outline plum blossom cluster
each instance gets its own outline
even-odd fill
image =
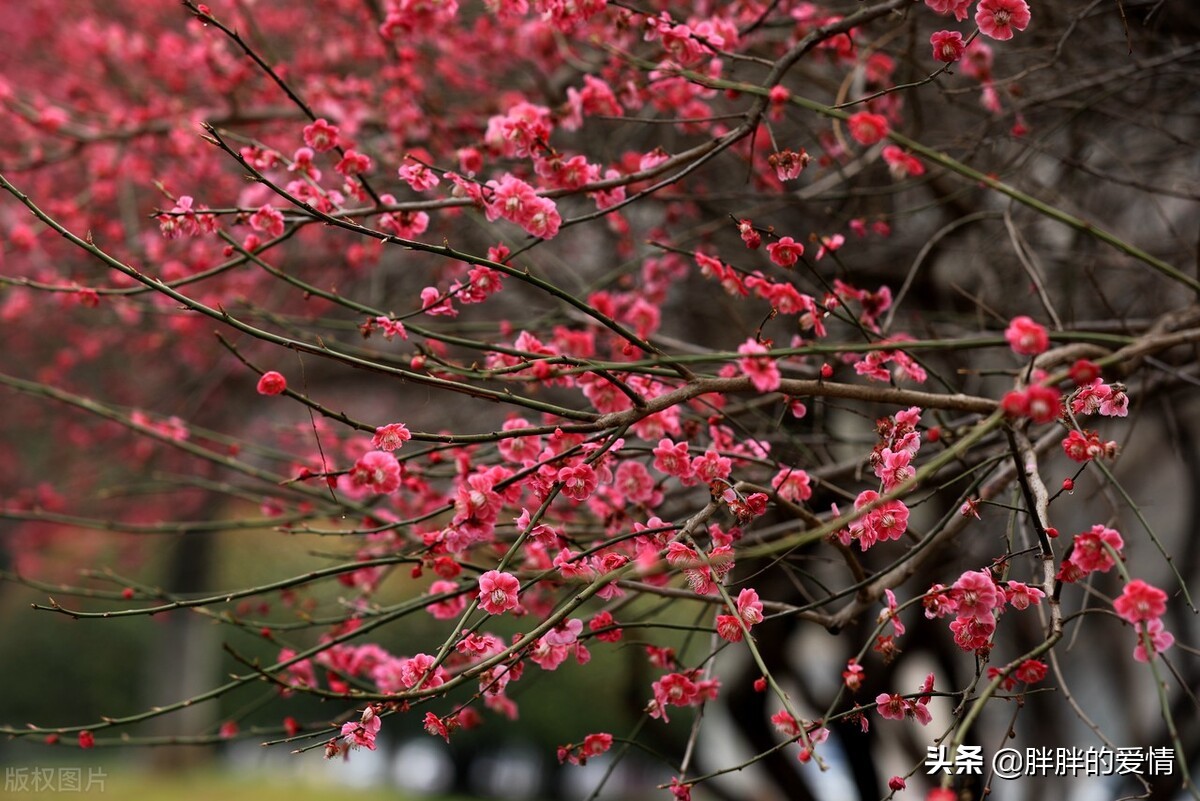
[[[174,207],[167,212],[157,215],[162,235],[169,239],[184,237],[195,237],[202,234],[211,233],[217,230],[217,218],[202,207],[197,208],[193,197],[186,195],[179,197]]]
[[[763,621],[763,605],[756,591],[751,588],[741,590],[736,600],[736,615],[728,614],[718,614],[716,618],[716,626],[719,636],[730,642],[740,642],[743,638],[743,628],[747,631],[755,625]]]
[[[926,370],[908,353],[901,348],[893,349],[883,346],[892,345],[902,345],[908,338],[902,335],[895,335],[878,343],[879,347],[870,351],[865,357],[856,360],[849,354],[845,357],[853,362],[854,369],[857,374],[878,382],[905,381],[924,383],[928,376]],[[890,306],[890,293],[874,306],[876,316]]]
[[[587,734],[581,744],[569,744],[561,746],[556,750],[559,763],[568,762],[575,765],[585,765],[589,759],[605,753],[611,748],[614,739],[610,733],[601,733]]]
[[[884,492],[889,492],[914,477],[915,473],[911,463],[921,446],[921,437],[917,427],[920,423],[921,411],[918,407],[911,407],[890,417],[880,418],[876,426],[879,439],[870,456],[871,464]]]
[[[1038,384],[1034,384],[1022,390],[1014,390],[1005,394],[1001,401],[1001,408],[1009,417],[1030,419],[1034,424],[1045,424],[1057,420],[1063,413],[1064,406],[1061,392],[1057,388]]]
[[[799,315],[801,328],[811,329],[815,337],[825,337],[826,331],[823,322],[829,311],[820,305],[813,296],[802,292],[789,282],[771,280],[760,271],[744,274],[717,258],[700,252],[695,255],[695,262],[702,276],[717,281],[725,292],[735,297],[747,297],[751,294],[767,302],[781,315]],[[796,264],[804,247],[787,236],[766,247],[770,258],[776,264],[786,267]]]
[[[325,669],[325,683],[331,691],[343,693],[348,691],[353,681],[359,680],[371,683],[382,693],[392,694],[411,689],[434,688],[442,686],[451,676],[443,665],[436,665],[434,657],[428,654],[417,654],[411,657],[394,655],[376,644],[353,645],[332,645],[316,657],[315,662]],[[290,685],[297,688],[316,688],[321,685],[311,660],[302,660],[289,666]],[[280,661],[293,661],[295,655],[288,649],[282,649],[279,655]]]
[[[1123,385],[1119,384],[1107,384],[1100,378],[1095,378],[1091,383],[1080,386],[1070,400],[1072,412],[1077,415],[1089,415],[1098,414],[1111,417],[1124,417],[1128,415],[1129,398]]]
[[[421,309],[424,313],[433,317],[456,317],[460,313],[455,303],[467,305],[481,303],[497,293],[503,288],[504,272],[485,265],[477,265],[464,270],[465,274],[451,281],[446,289],[442,290],[435,286],[425,287],[420,294]],[[505,245],[497,245],[488,249],[488,259],[493,262],[502,263],[508,258],[509,250]],[[402,324],[397,322],[401,336],[407,340]],[[385,327],[385,338],[388,333]]]
[[[906,719],[912,719],[924,726],[928,725],[932,720],[932,715],[928,709],[928,705],[934,688],[935,676],[931,672],[923,682],[918,695],[915,700],[898,694],[880,693],[876,699],[876,710],[882,718],[902,721]]]
[[[1000,683],[1001,690],[1010,691],[1016,689],[1019,684],[1033,685],[1041,682],[1047,674],[1047,665],[1039,659],[1028,659],[1023,661],[1006,674],[1002,669],[993,666],[988,668],[987,674],[989,679],[995,679],[1002,676]]]
[[[373,706],[368,706],[362,713],[359,721],[351,721],[342,725],[340,736],[328,742],[325,749],[325,757],[348,756],[349,750],[362,747],[374,751],[376,747],[376,737],[382,726],[382,721]]]
[[[949,626],[955,642],[961,649],[983,655],[990,653],[998,619],[1008,605],[1019,611],[1040,603],[1045,594],[1042,590],[1017,581],[997,582],[989,570],[964,572],[949,588],[937,583],[927,591],[922,601],[927,619],[932,619],[955,615]]]
[[[1173,645],[1175,637],[1165,629],[1162,618],[1166,611],[1167,594],[1162,590],[1139,579],[1134,579],[1125,585],[1121,595],[1114,602],[1114,608],[1118,616],[1133,625],[1138,635],[1138,641],[1133,652],[1134,659],[1141,662],[1147,662]]]
[[[1072,460],[1079,463],[1101,458],[1112,458],[1116,456],[1119,444],[1114,441],[1102,441],[1097,432],[1088,430],[1072,430],[1062,442],[1063,451]]]
[[[856,541],[862,551],[867,551],[880,541],[892,541],[900,539],[907,530],[909,513],[907,506],[900,499],[892,499],[880,502],[881,495],[873,490],[865,490],[858,495],[854,503],[855,513],[862,513],[856,520],[838,533],[838,539],[846,546]]]
[[[770,392],[778,389],[782,381],[782,377],[774,359],[767,355],[768,346],[754,339],[749,339],[738,347],[738,353],[744,357],[739,360],[739,366],[744,374],[749,377],[756,390],[763,393]]]
[[[1005,41],[1012,39],[1015,32],[1023,31],[1028,27],[1032,16],[1026,0],[979,0],[974,17],[974,22],[982,34],[996,40]],[[961,32],[943,30],[932,34],[933,56],[937,60],[952,64],[962,56],[963,40]],[[973,0],[925,0],[925,5],[940,15],[953,15],[958,22],[966,19]]]
[[[467,670],[486,661],[491,666],[479,672],[479,692],[485,708],[512,719],[518,714],[516,704],[506,693],[509,684],[523,677],[526,658],[548,672],[557,669],[567,657],[573,656],[581,664],[586,664],[591,655],[576,638],[582,627],[581,621],[568,622],[536,642],[515,642],[523,647],[510,651],[502,639],[494,634],[464,630],[444,664],[439,664],[431,654],[420,654],[410,657],[397,657],[375,644],[353,646],[344,644],[332,645],[314,660],[326,670],[324,682],[331,692],[344,693],[349,691],[352,681],[369,682],[381,693],[392,695],[409,691],[442,687],[451,677],[451,671]],[[449,739],[454,730],[472,728],[482,721],[475,707],[466,706],[449,715],[440,716],[430,713],[425,716],[425,728],[429,733]],[[295,654],[285,648],[279,655],[280,662],[293,661],[288,673],[290,685],[299,688],[316,688],[321,685],[311,660],[294,661]],[[362,723],[344,726],[340,745],[353,744],[371,747],[379,727],[364,714]]]
[[[693,592],[702,595],[715,594],[717,585],[722,582],[734,566],[734,553],[732,547],[728,544],[717,545],[705,554],[690,546],[678,541],[672,541],[668,546],[666,552],[666,561],[670,566],[681,570]],[[754,616],[754,603],[757,599],[757,594],[751,596],[752,590],[746,590],[746,601],[749,607],[745,613]],[[761,621],[761,603],[756,612]],[[746,619],[739,606],[739,616]]]
[[[852,692],[855,692],[861,688],[866,678],[865,669],[858,661],[857,657],[852,657],[847,662],[846,668],[842,673],[843,682],[846,688]]]
[[[829,335],[825,321],[834,310],[852,305],[858,307],[856,314],[859,323],[873,329],[879,316],[891,306],[891,291],[885,286],[872,290],[856,287],[839,279],[832,281],[832,290],[818,298],[800,291],[791,281],[776,281],[760,270],[745,272],[703,252],[696,252],[694,259],[701,275],[718,282],[727,294],[738,298],[755,297],[768,302],[774,311],[782,315],[795,315],[800,329],[818,340]],[[779,267],[792,268],[805,252],[804,245],[790,236],[780,236],[765,248],[770,260]],[[875,365],[896,361],[897,369],[913,380],[920,382],[925,380],[925,372],[906,354],[882,349],[872,352]],[[761,244],[761,235],[750,220],[740,220],[737,227],[744,241],[755,250]],[[838,248],[845,239],[839,234],[821,237],[819,256]],[[905,335],[897,335],[880,344],[901,343]]]
[[[721,684],[719,678],[701,678],[699,671],[671,672],[652,683],[653,698],[647,706],[646,711],[653,718],[669,722],[668,707],[695,707],[717,698]]]
[[[921,446],[921,438],[917,429],[922,411],[916,407],[911,407],[891,417],[879,419],[877,426],[880,439],[872,453],[871,460],[875,474],[880,480],[880,489],[885,495],[916,476],[912,461]],[[883,500],[879,490],[864,490],[855,498],[854,509],[862,514],[836,535],[844,546],[856,541],[862,551],[866,551],[881,541],[898,540],[908,530],[909,508],[898,498]]]
[[[509,173],[497,180],[488,181],[489,199],[485,206],[485,215],[489,221],[503,218],[517,224],[533,236],[549,239],[557,235],[562,219],[553,200],[538,195],[532,186]]]
[[[402,340],[408,340],[408,333],[403,323],[390,317],[381,315],[369,319],[358,327],[364,338],[368,338],[374,331],[379,331],[386,341],[398,337]]]
[[[884,592],[886,607],[878,616],[878,623],[890,623],[892,629],[890,634],[878,634],[872,650],[880,653],[885,663],[890,663],[900,652],[896,639],[905,635],[906,627],[900,617],[899,605],[893,590],[887,588]],[[848,688],[854,691],[864,678],[863,669],[857,662],[857,658],[851,658],[842,676]]]
[[[1002,110],[1000,95],[994,84],[991,71],[993,58],[992,49],[973,34],[966,40],[960,31],[940,30],[933,33],[930,38],[933,59],[948,65],[961,62],[963,73],[979,81],[982,87],[981,103],[990,113],[999,114]],[[1032,16],[1027,0],[979,0],[973,20],[982,35],[996,41],[1007,41],[1013,38],[1016,32],[1023,31],[1029,26]],[[960,22],[968,17],[973,0],[925,0],[925,5],[940,15],[952,15]],[[1015,135],[1021,135],[1026,128],[1019,114],[1012,130]]]
[[[1057,578],[1065,582],[1076,582],[1096,572],[1108,572],[1123,555],[1124,541],[1117,530],[1098,524],[1088,531],[1077,534],[1073,539],[1070,555],[1061,561]]]
[[[785,709],[781,709],[771,716],[770,720],[775,729],[789,739],[799,741],[803,746],[796,756],[801,763],[809,763],[814,755],[816,746],[821,744],[828,740],[830,732],[821,720],[811,722],[804,720],[798,721],[792,713]]]
[[[738,30],[730,24],[730,20],[718,17],[704,18],[695,17],[684,23],[677,22],[665,11],[658,16],[646,19],[645,41],[659,40],[667,54],[681,66],[691,66],[706,58],[716,54],[717,50],[737,44]]]

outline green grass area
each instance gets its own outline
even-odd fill
[[[30,769],[19,775],[14,768],[6,767],[4,791],[0,796],[8,801],[81,798],[114,801],[132,801],[137,798],[157,801],[326,801],[331,798],[352,796],[357,801],[406,801],[409,797],[390,787],[370,790],[322,782],[260,777],[250,773],[242,775],[211,770],[199,770],[173,773],[127,768],[103,769],[103,779],[93,772],[91,790],[85,790],[89,777],[89,768],[82,769],[78,789],[68,784],[70,777],[55,768],[47,768],[48,773],[40,776],[40,788],[35,790]],[[22,783],[21,776],[25,778],[26,789],[16,789]],[[447,796],[438,801],[456,801]]]

